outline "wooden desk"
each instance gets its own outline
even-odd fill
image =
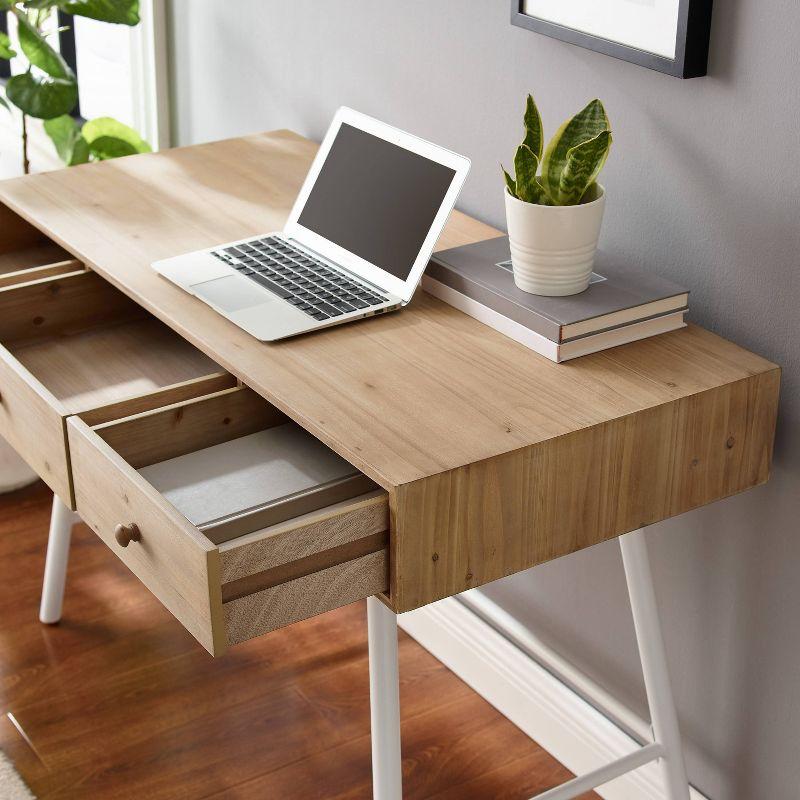
[[[761,484],[769,475],[779,389],[779,367],[695,326],[557,365],[421,292],[404,311],[270,345],[257,341],[150,270],[152,260],[281,228],[317,146],[287,130],[265,134],[0,182],[0,430],[56,492],[41,617],[45,622],[59,619],[73,508],[210,652],[363,597],[368,598],[375,796],[381,800],[401,798],[401,776],[395,612],[403,612]],[[278,424],[289,416],[379,484],[375,491],[217,546],[180,514],[136,471],[141,467]],[[653,743],[543,796],[564,800],[658,758],[663,763],[669,800],[689,798],[644,539],[635,533],[620,539],[655,734]],[[445,248],[491,237],[499,232],[455,212],[438,246]]]
[[[388,492],[391,513],[388,605],[400,613],[763,483],[769,475],[780,371],[774,364],[696,326],[557,365],[421,292],[404,311],[275,344],[262,344],[150,270],[152,260],[282,227],[317,145],[293,133],[280,131],[0,182],[0,200],[106,280],[368,475]],[[498,231],[455,212],[438,246],[444,248],[493,236]]]

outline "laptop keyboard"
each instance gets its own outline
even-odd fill
[[[293,305],[316,320],[323,320],[384,303],[389,299],[377,291],[328,266],[323,262],[294,247],[284,240],[277,237],[266,237],[213,251],[213,255],[252,280]]]

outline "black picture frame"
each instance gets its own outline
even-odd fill
[[[671,59],[537,18],[524,12],[524,0],[511,0],[511,24],[518,26],[579,46],[680,78],[702,77],[707,73],[712,7],[712,0],[680,0],[677,35],[676,58]]]

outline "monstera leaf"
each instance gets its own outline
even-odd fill
[[[137,25],[140,21],[138,0],[58,0],[58,7],[65,12],[102,21],[133,26]]]
[[[547,146],[542,163],[542,181],[551,196],[558,197],[561,177],[567,163],[569,151],[576,146],[596,137],[601,133],[610,129],[609,122],[601,100],[595,99],[573,117],[562,125]]]

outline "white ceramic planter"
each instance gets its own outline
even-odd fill
[[[504,193],[514,279],[517,286],[524,291],[539,295],[554,296],[572,295],[584,291],[589,284],[603,218],[605,195],[604,188],[598,185],[598,197],[593,201],[573,206],[546,206],[524,202],[512,196],[506,188]]]

